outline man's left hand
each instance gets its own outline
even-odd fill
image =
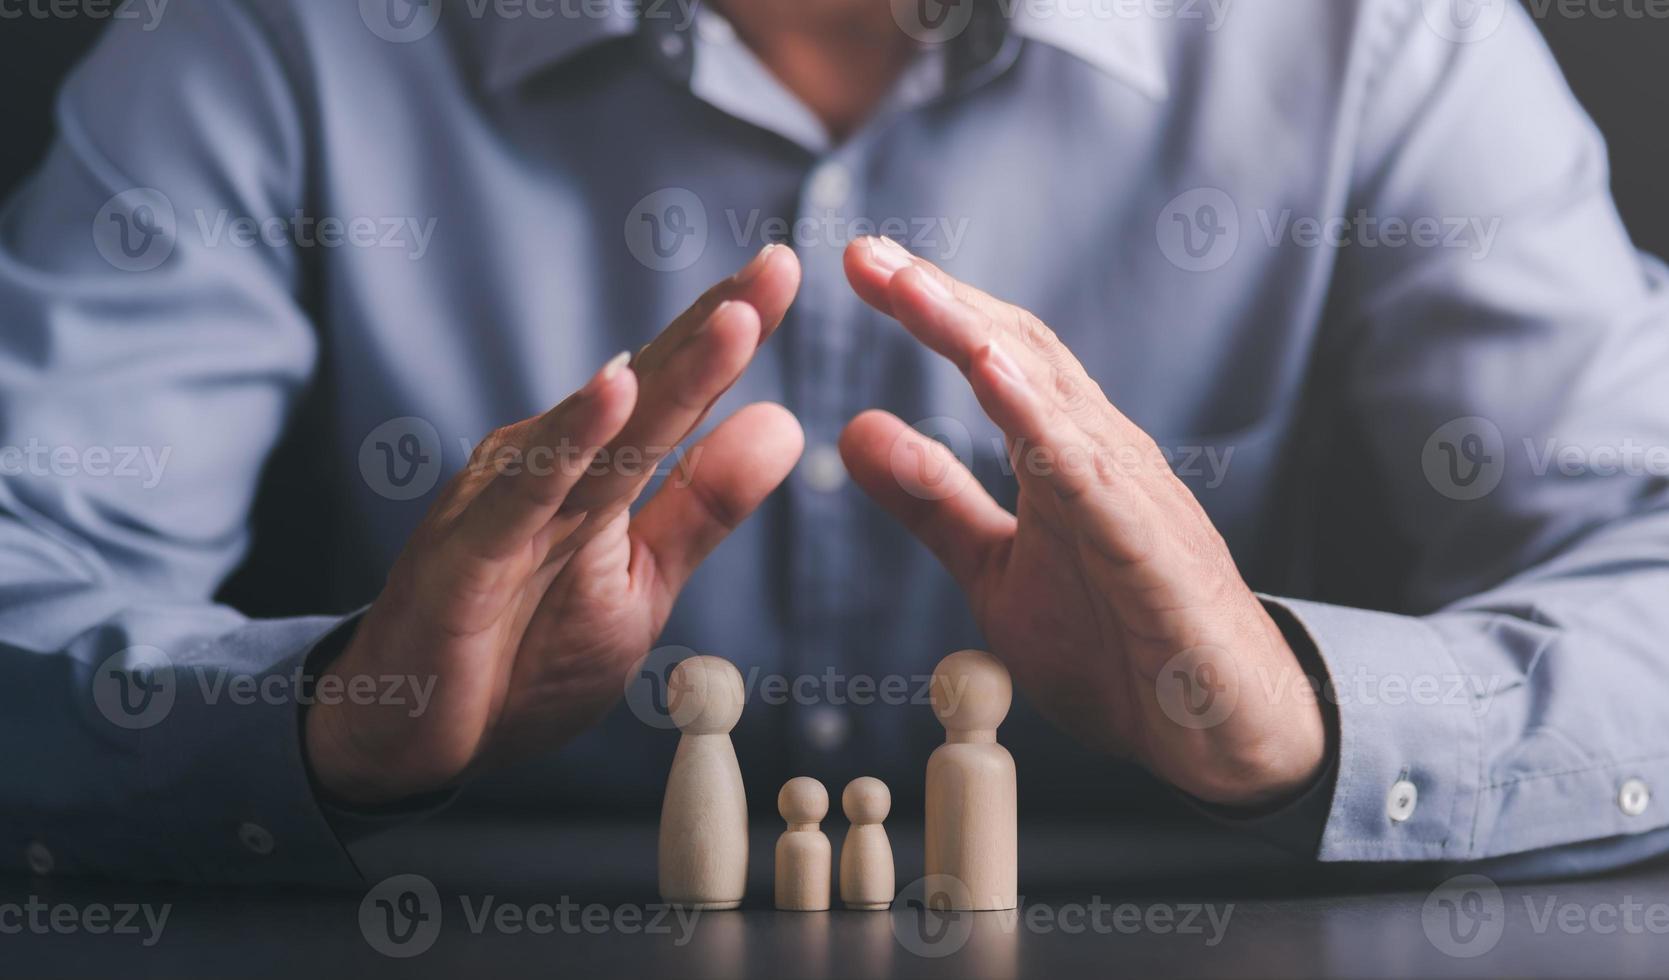
[[[846,271],[859,295],[961,370],[986,413],[1004,433],[1020,488],[1016,514],[999,507],[949,450],[889,414],[871,411],[853,420],[841,439],[842,454],[856,481],[937,555],[966,592],[988,642],[1032,703],[1064,731],[1091,746],[1137,760],[1170,784],[1205,801],[1230,805],[1266,805],[1293,796],[1315,781],[1325,761],[1327,734],[1309,679],[1276,623],[1240,576],[1227,545],[1151,437],[1120,412],[1057,336],[1032,314],[960,283],[886,239],[861,239],[846,251]],[[942,474],[928,485],[923,472]]]

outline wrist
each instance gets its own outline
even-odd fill
[[[1277,682],[1254,693],[1269,699],[1259,707],[1273,729],[1268,737],[1258,740],[1270,746],[1249,769],[1247,780],[1231,800],[1218,801],[1232,806],[1262,809],[1277,808],[1305,794],[1325,775],[1336,748],[1337,716],[1326,696],[1326,669],[1308,637],[1278,608],[1261,603],[1265,650],[1270,651]]]
[[[304,753],[313,782],[327,802],[353,808],[379,807],[399,801],[420,791],[399,778],[400,767],[365,734],[368,723],[383,719],[367,715],[378,710],[377,704],[358,704],[348,697],[316,698],[303,708],[302,725]],[[360,666],[366,662],[366,623],[361,623],[344,647],[317,676],[314,689],[348,691],[355,677],[375,677],[375,672]]]
[[[1188,785],[1178,787],[1209,804],[1235,808],[1272,809],[1302,796],[1324,777],[1332,754],[1336,728],[1321,693],[1325,688],[1310,670],[1311,662],[1265,611],[1257,626],[1247,631],[1263,640],[1237,657],[1235,707],[1231,722],[1213,730],[1207,744],[1198,746],[1203,764],[1189,773]]]
[[[352,734],[351,720],[345,716],[346,704],[333,703],[310,705],[303,718],[305,748],[311,777],[326,802],[352,808],[375,807],[395,802],[411,794],[388,780],[389,766],[375,764],[372,753],[365,752]]]

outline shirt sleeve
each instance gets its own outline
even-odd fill
[[[1519,855],[1565,872],[1595,870],[1669,846],[1669,691],[1669,276],[1661,264],[1634,251],[1612,202],[1605,148],[1524,12],[1506,3],[1504,20],[1457,39],[1422,16],[1422,3],[1378,4],[1375,62],[1362,106],[1351,212],[1371,217],[1384,236],[1401,220],[1403,246],[1356,244],[1340,252],[1330,329],[1341,353],[1322,384],[1326,403],[1341,406],[1343,459],[1364,467],[1377,500],[1368,518],[1394,547],[1371,558],[1397,586],[1378,611],[1297,599],[1275,599],[1303,628],[1327,668],[1326,693],[1339,712],[1336,779],[1317,853],[1325,861],[1474,861]],[[1349,486],[1336,469],[1317,469],[1325,486]]]
[[[117,20],[62,90],[57,109],[58,140],[44,164],[0,213],[0,712],[7,752],[0,764],[0,867],[177,880],[353,881],[355,868],[314,797],[302,755],[299,702],[309,652],[346,621],[329,617],[252,621],[211,598],[247,550],[249,512],[261,470],[318,358],[316,334],[300,302],[297,252],[239,220],[290,216],[303,204],[302,119],[273,34],[241,0],[177,0],[157,23]]]

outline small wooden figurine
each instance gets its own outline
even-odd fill
[[[839,879],[841,899],[848,909],[883,910],[889,908],[895,896],[894,858],[883,822],[890,811],[890,791],[882,781],[873,777],[861,777],[849,782],[842,795],[843,810],[850,824],[841,850]]]
[[[804,776],[791,779],[783,787],[778,798],[778,808],[787,825],[776,846],[775,885],[775,905],[777,909],[792,911],[827,911],[830,907],[830,881],[832,861],[832,846],[818,825],[828,812],[829,801],[827,791],[819,781]]]

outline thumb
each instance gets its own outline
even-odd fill
[[[631,523],[632,535],[652,554],[656,573],[653,588],[657,623],[664,620],[679,592],[701,562],[788,477],[804,449],[804,435],[794,415],[779,405],[760,403],[741,409],[691,448],[683,467],[675,471]]]

